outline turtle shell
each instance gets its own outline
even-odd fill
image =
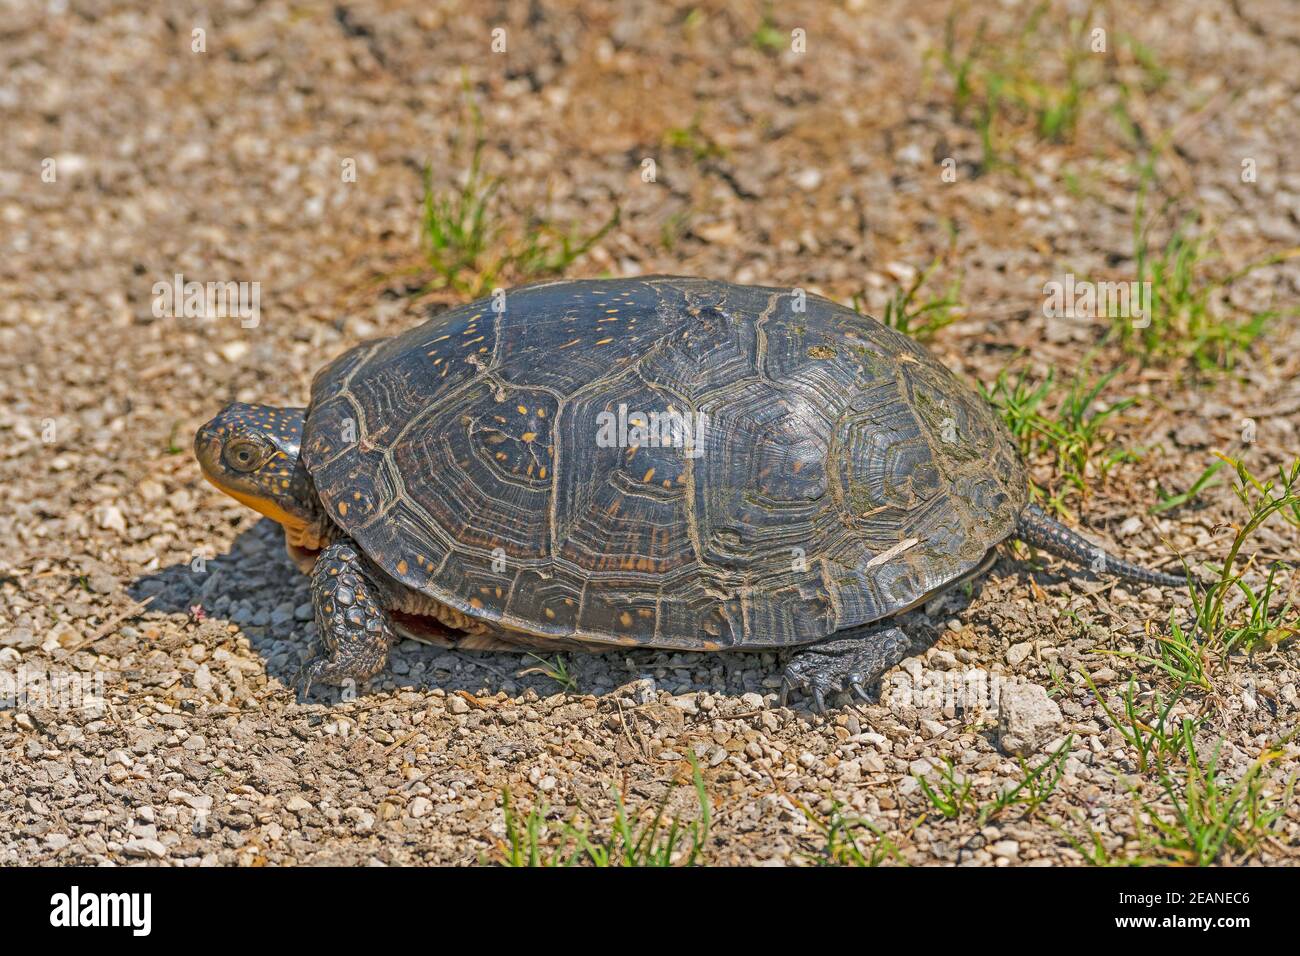
[[[622,280],[562,281],[529,286],[445,312],[395,337],[359,345],[322,370],[313,381],[303,455],[327,514],[394,579],[477,619],[538,637],[703,650],[806,644],[841,629],[882,619],[917,603],[976,568],[991,547],[1011,534],[1028,497],[1024,467],[993,409],[916,343],[870,318],[800,290],[748,287],[697,279],[652,277]]]

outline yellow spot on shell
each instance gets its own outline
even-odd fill
[[[648,469],[643,478],[643,482],[650,482],[653,478],[655,469],[653,468]]]
[[[607,344],[612,341],[613,341],[612,337],[608,337],[604,339],[599,340],[594,343],[596,345],[602,345]]]
[[[522,440],[526,442],[530,442],[534,440],[537,436],[537,432],[526,432],[521,435]]]
[[[338,505],[338,511],[341,516],[346,516],[348,509],[348,504],[345,502],[340,502]]]
[[[399,561],[397,565],[397,569],[400,574],[404,574],[407,573],[408,567],[407,563],[404,559]]]

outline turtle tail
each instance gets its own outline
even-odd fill
[[[1030,504],[1021,514],[1016,533],[1018,539],[1031,546],[1087,567],[1097,573],[1109,575],[1137,583],[1168,587],[1181,587],[1187,583],[1184,577],[1151,570],[1113,556],[1072,530],[1050,517],[1039,506]]]

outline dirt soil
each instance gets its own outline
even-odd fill
[[[1172,607],[1187,615],[1188,596],[1116,584],[1010,548],[970,594],[954,591],[908,616],[914,655],[887,677],[879,703],[844,702],[825,717],[778,702],[780,655],[564,654],[568,687],[530,657],[399,644],[389,669],[352,701],[322,692],[298,704],[289,686],[315,638],[307,581],[286,556],[280,529],[204,483],[188,447],[194,428],[231,400],[304,405],[313,371],[359,340],[400,330],[466,296],[452,288],[433,290],[419,234],[424,169],[437,192],[455,188],[466,169],[467,101],[482,110],[485,172],[501,180],[489,213],[502,249],[543,227],[591,232],[620,210],[619,224],[564,271],[571,276],[674,273],[808,289],[881,315],[891,293],[938,255],[935,289],[960,276],[961,314],[930,345],[961,376],[990,383],[1002,368],[1121,370],[1104,397],[1140,399],[1108,422],[1113,447],[1139,450],[1066,499],[1071,522],[1130,559],[1165,568],[1222,559],[1244,514],[1226,479],[1184,507],[1149,515],[1159,488],[1185,490],[1221,450],[1266,476],[1300,451],[1300,331],[1293,316],[1279,319],[1230,372],[1199,377],[1171,364],[1143,364],[1103,339],[1103,320],[1044,318],[1043,284],[1063,274],[1132,278],[1137,141],[1158,147],[1149,205],[1197,211],[1214,226],[1213,256],[1229,270],[1300,243],[1300,106],[1294,70],[1300,36],[1287,0],[1095,6],[1139,129],[1124,132],[1115,82],[1092,89],[1076,133],[1062,141],[1004,127],[998,167],[985,166],[978,123],[954,113],[955,80],[942,66],[946,3],[780,3],[766,26],[760,3],[212,3],[64,0],[2,6],[0,55],[0,669],[30,691],[0,708],[0,864],[446,864],[500,860],[504,843],[503,790],[524,810],[545,803],[552,844],[568,818],[603,833],[618,790],[634,813],[668,795],[669,814],[697,817],[689,757],[698,756],[713,816],[703,859],[712,864],[805,863],[828,854],[823,823],[838,814],[859,820],[860,847],[902,864],[1046,865],[1150,857],[1150,811],[1176,820],[1176,808],[1109,718],[1131,675],[1142,704],[1174,690],[1169,674],[1128,654],[1157,657]],[[1228,844],[1223,861],[1295,862],[1300,812],[1284,791],[1300,760],[1295,639],[1213,662],[1212,688],[1186,691],[1174,714],[1203,718],[1196,738],[1229,787],[1264,756],[1262,803],[1281,815],[1249,850]],[[1057,785],[1038,807],[978,812],[1026,773],[999,729],[1006,701],[915,692],[969,683],[1041,687],[1056,705],[1028,766],[1060,754]],[[155,283],[185,280],[260,282],[260,321],[155,314]],[[1245,302],[1295,303],[1300,277],[1293,258],[1253,273],[1232,291]],[[994,3],[956,13],[963,43],[986,17],[988,36],[1015,42],[1028,7]],[[1250,540],[1257,566],[1297,557],[1295,529],[1275,521]],[[948,761],[970,786],[972,806],[945,817],[920,784],[941,787]],[[74,706],[33,689],[78,674],[103,696]],[[1135,50],[1148,49],[1167,78],[1144,92]],[[1039,482],[1053,484],[1051,456],[1031,463]],[[1052,5],[1061,25],[1086,5]],[[1055,53],[1041,51],[1043,76],[1058,74]],[[1242,158],[1256,160],[1257,179],[1242,182]]]

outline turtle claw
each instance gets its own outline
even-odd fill
[[[802,682],[794,682],[787,676],[783,678],[779,701],[782,707],[788,706],[791,691],[797,687],[807,692],[812,697],[812,709],[819,714],[824,714],[826,710],[824,691],[820,686],[812,685]]]
[[[328,665],[327,658],[318,657],[303,665],[294,681],[297,702],[303,704],[307,702],[312,685],[318,682]]]
[[[810,696],[813,712],[820,714],[826,713],[826,695],[850,690],[858,699],[870,702],[872,698],[868,689],[876,684],[883,673],[906,657],[909,641],[900,629],[892,625],[869,625],[865,627],[842,632],[831,638],[804,648],[790,659],[783,674],[780,701],[786,707],[791,689],[797,688]]]
[[[818,686],[814,685],[811,689],[811,693],[813,700],[813,708],[814,712],[820,715],[825,714],[827,709],[822,689]]]

